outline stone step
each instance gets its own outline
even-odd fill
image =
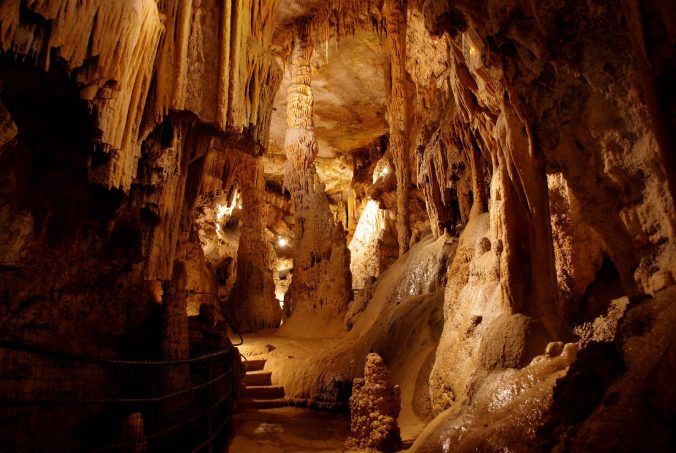
[[[288,402],[285,398],[268,399],[242,398],[239,402],[240,407],[244,409],[265,409],[285,407],[288,406]]]
[[[247,372],[255,371],[259,371],[263,370],[266,360],[264,359],[257,359],[253,360],[249,360],[244,362],[246,369]]]
[[[244,378],[244,384],[248,386],[264,386],[271,385],[271,371],[256,371],[254,372],[247,372]]]
[[[275,386],[269,385],[267,386],[247,386],[242,389],[242,397],[246,398],[259,399],[272,399],[283,398],[285,394],[283,386]]]

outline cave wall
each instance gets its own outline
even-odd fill
[[[546,182],[549,175],[562,177],[570,194],[575,198],[580,216],[574,223],[584,223],[597,232],[609,246],[604,252],[617,264],[627,294],[651,293],[656,289],[651,282],[657,268],[673,273],[673,204],[670,160],[663,157],[669,154],[670,143],[662,132],[669,111],[655,111],[650,100],[654,95],[660,68],[656,66],[651,80],[641,76],[642,56],[635,48],[647,45],[632,27],[647,17],[618,2],[614,5],[530,6],[521,4],[502,9],[486,5],[453,5],[430,1],[425,4],[427,24],[432,31],[448,30],[452,48],[451,60],[454,68],[451,78],[459,122],[452,132],[464,143],[467,150],[473,150],[472,137],[479,142],[483,156],[490,164],[494,182],[501,187],[491,200],[493,214],[496,202],[503,201],[505,213],[501,223],[508,227],[511,208],[532,224],[526,242],[550,242],[549,212]],[[505,240],[505,246],[514,248],[514,259],[528,257],[527,247],[515,240]],[[551,269],[552,254],[549,250],[545,264]],[[511,293],[524,292],[514,283]],[[659,29],[665,24],[644,24]],[[520,280],[535,283],[533,277]],[[523,16],[520,22],[512,16]]]
[[[0,256],[3,302],[2,335],[88,354],[158,355],[176,358],[187,355],[187,307],[192,291],[214,292],[214,278],[200,253],[194,207],[204,194],[231,189],[226,169],[213,168],[213,150],[231,147],[256,156],[266,148],[272,102],[283,73],[269,51],[278,1],[247,0],[230,2],[192,1],[77,2],[67,0],[56,2],[9,1],[0,5],[0,37],[2,146],[0,153],[3,164],[1,209],[5,242]],[[132,342],[146,335],[153,341]]]
[[[449,95],[441,109],[440,122],[418,132],[418,182],[424,188],[434,231],[438,234],[447,219],[440,214],[448,211],[444,190],[455,189],[460,219],[465,226],[453,264],[449,267],[444,309],[445,325],[429,385],[435,410],[456,410],[475,400],[482,385],[499,370],[525,366],[550,339],[571,339],[573,327],[609,308],[599,306],[600,292],[637,301],[656,294],[674,282],[674,178],[673,155],[673,96],[663,79],[673,77],[673,9],[662,2],[484,2],[427,0],[422,7],[426,30],[449,43],[448,70],[439,86]]]

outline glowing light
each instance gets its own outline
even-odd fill
[[[381,159],[376,165],[372,175],[373,183],[376,183],[378,179],[381,179],[387,177],[391,170],[389,167],[389,164],[387,160]]]
[[[380,211],[378,202],[373,200],[369,200],[362,213],[354,234],[352,241],[364,243],[368,242],[373,235],[378,233],[383,228],[382,221],[379,215]]]
[[[232,215],[232,211],[229,206],[225,205],[218,205],[217,208],[217,219],[220,223],[224,218],[226,216]]]
[[[353,277],[352,282],[354,288],[363,288],[367,279],[371,276],[376,276],[380,274],[380,265],[377,257],[379,252],[378,239],[385,226],[385,211],[380,209],[377,201],[369,200],[363,210],[351,241],[348,248],[351,250],[351,260],[350,267]]]
[[[239,195],[240,194],[236,193],[230,205],[216,205],[217,213],[217,218],[218,222],[222,222],[225,217],[230,217],[232,214],[236,206],[240,209],[242,208],[242,204],[239,200]]]
[[[277,244],[281,247],[286,247],[288,244],[288,242],[286,238],[282,237],[280,237],[277,242]]]

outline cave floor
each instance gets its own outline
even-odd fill
[[[344,442],[350,434],[350,420],[348,416],[338,414],[319,412],[304,408],[290,407],[285,408],[246,410],[235,414],[234,419],[235,436],[229,449],[230,453],[303,453],[307,452],[320,453],[342,452]]]

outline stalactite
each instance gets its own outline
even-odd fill
[[[90,180],[111,187],[128,188],[135,174],[140,151],[139,131],[153,68],[157,47],[163,27],[155,2],[151,0],[140,0],[135,8],[130,8],[124,2],[94,1],[84,3],[74,0],[63,2],[37,2],[15,1],[3,2],[0,6],[0,51],[26,57],[46,71],[52,66],[53,60],[61,60],[82,86],[81,97],[88,102],[96,113],[96,124],[102,135],[96,140],[99,152],[108,158],[103,165],[90,168]],[[51,27],[43,28],[37,23],[21,21],[20,15],[21,6],[50,22]]]
[[[48,71],[54,57],[58,57],[83,86],[80,96],[90,104],[102,136],[97,139],[98,157],[89,168],[90,180],[106,186],[128,190],[135,176],[143,141],[170,111],[191,111],[206,123],[215,124],[221,131],[250,134],[256,153],[267,147],[270,112],[274,95],[282,77],[282,72],[269,52],[279,0],[238,0],[234,2],[195,2],[191,0],[139,1],[134,4],[101,0],[86,2],[71,0],[63,2],[30,2],[23,0],[0,4],[0,51],[26,57]],[[21,7],[52,23],[49,28],[40,28],[39,24],[20,20]],[[254,83],[251,90],[246,89],[248,83]]]
[[[478,147],[474,141],[472,141],[471,176],[473,196],[472,215],[478,215],[488,211],[488,202],[484,179],[484,160]]]

